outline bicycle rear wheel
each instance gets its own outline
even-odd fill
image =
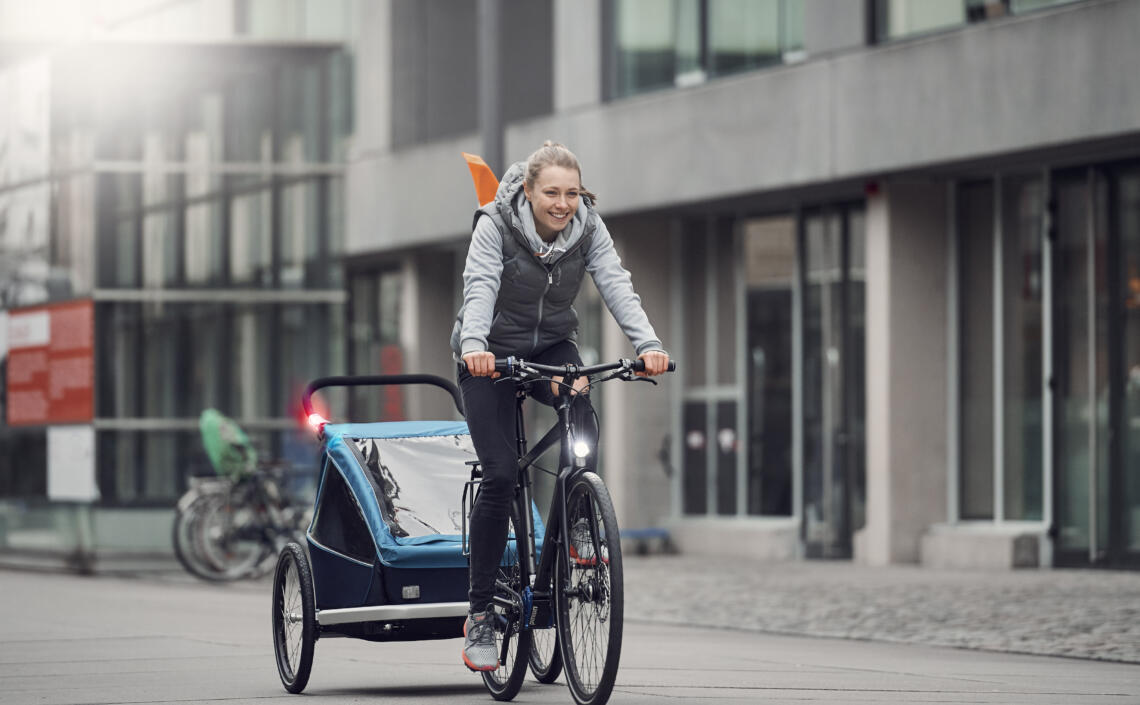
[[[564,671],[574,700],[580,705],[603,705],[609,698],[616,678],[620,657],[623,623],[623,578],[619,530],[612,502],[602,480],[593,472],[584,472],[573,480],[567,493],[566,514],[570,534],[566,550],[556,563],[556,620]]]
[[[514,529],[518,525],[512,513],[506,550],[496,576],[496,597],[512,603],[509,608],[499,604],[496,611],[501,615],[495,626],[496,647],[500,654],[500,666],[494,671],[482,672],[484,683],[494,700],[505,701],[513,699],[521,688],[531,655],[532,632],[521,628],[523,617],[521,604],[513,604],[522,592],[524,585],[524,567],[527,563],[527,541]],[[504,640],[507,645],[505,659],[502,655]]]

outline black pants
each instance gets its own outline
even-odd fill
[[[516,386],[508,381],[497,383],[489,377],[474,377],[459,363],[457,376],[472,440],[482,468],[483,477],[470,520],[470,576],[469,599],[472,612],[484,611],[492,600],[495,574],[506,547],[509,514],[515,493],[518,466],[515,439]],[[528,361],[544,364],[582,363],[576,346],[567,340],[530,357]],[[550,407],[556,402],[548,381],[530,384],[528,395]],[[596,439],[596,427],[586,404],[575,404],[575,428],[588,428],[592,437]]]

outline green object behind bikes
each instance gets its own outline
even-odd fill
[[[253,471],[257,462],[257,454],[248,436],[236,423],[213,408],[203,410],[199,420],[199,426],[203,444],[216,473],[222,476],[239,477]]]

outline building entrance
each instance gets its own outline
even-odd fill
[[[1056,173],[1053,186],[1054,272],[1056,279],[1054,313],[1055,336],[1054,515],[1055,560],[1058,565],[1140,565],[1140,164],[1134,163]]]

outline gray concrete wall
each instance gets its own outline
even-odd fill
[[[601,26],[602,9],[600,0],[553,0],[554,27],[558,29],[553,34],[554,60],[554,85],[553,106],[555,113],[598,104],[602,97],[602,63]]]
[[[826,54],[860,47],[865,45],[868,5],[864,0],[803,0],[804,49],[809,56],[820,56]]]
[[[889,182],[867,200],[866,285],[866,437],[867,441],[866,498],[867,523],[856,540],[856,560],[874,564],[918,561],[920,538],[931,524],[946,520],[947,427],[946,414],[948,349],[947,324],[947,184],[933,180],[922,182]]]
[[[396,250],[414,246],[429,245],[443,241],[456,241],[469,235],[475,210],[478,205],[468,168],[461,152],[478,153],[481,145],[479,135],[472,133],[453,139],[435,141],[427,145],[391,152],[378,152],[349,164],[347,171],[347,205],[348,215],[345,251],[348,256],[361,253]]]
[[[671,504],[671,482],[658,455],[671,428],[670,408],[680,400],[680,376],[664,375],[656,387],[643,383],[610,382],[605,387],[601,415],[605,479],[614,501],[620,525],[625,528],[661,527],[668,515]],[[670,329],[670,301],[669,222],[665,217],[607,221],[624,265],[632,274],[633,282],[652,325],[667,349],[675,332]],[[605,362],[633,356],[634,350],[607,310],[603,315],[601,357]]]
[[[391,97],[392,89],[391,4],[386,2],[376,3],[369,2],[359,5],[359,22],[353,48],[355,66],[353,91],[354,129],[349,157],[351,161],[366,158],[373,153],[387,150],[391,143],[392,120]]]
[[[415,316],[412,322],[414,327],[407,368],[408,372],[421,372],[440,375],[454,382],[455,376],[449,339],[456,312],[453,302],[455,288],[460,286],[461,273],[455,270],[456,261],[450,250],[422,250],[410,256],[410,265],[414,273],[411,290],[414,297]],[[457,412],[449,396],[432,388],[426,388],[416,393],[409,418],[448,419],[457,418]]]
[[[1140,73],[1126,68],[1140,65],[1140,45],[1131,35],[1140,22],[1140,3],[1119,0],[1081,3],[884,46],[807,60],[803,63],[716,81],[698,87],[650,94],[513,126],[506,139],[509,154],[554,135],[573,147],[591,172],[589,181],[608,194],[611,213],[862,176],[1140,131]]]
[[[393,0],[391,4],[391,50],[392,88],[390,98],[392,118],[392,144],[399,146],[418,144],[428,140],[453,136],[475,129],[477,125],[477,61],[476,2],[422,2],[418,0]],[[369,67],[361,66],[358,70],[367,72]]]

